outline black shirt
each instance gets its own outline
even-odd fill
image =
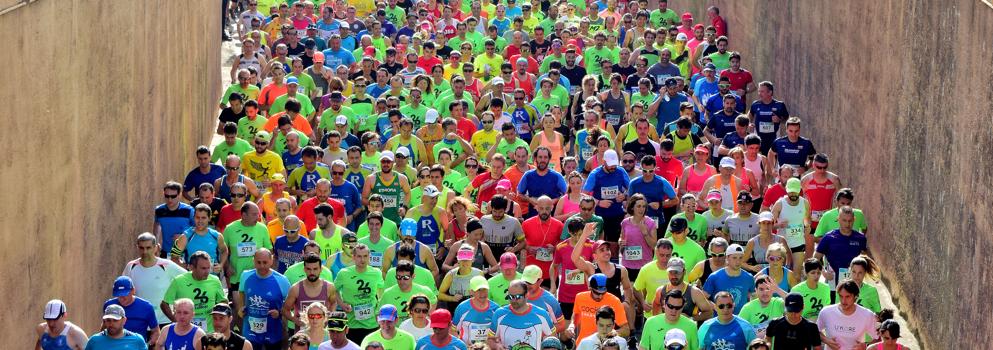
[[[540,63],[548,53],[551,47],[551,41],[547,38],[545,38],[542,43],[538,43],[536,40],[532,40],[529,42],[532,52],[538,61]]]
[[[641,159],[646,155],[655,156],[656,154],[655,148],[650,139],[646,144],[642,144],[636,139],[632,141],[624,144],[622,148],[623,151],[626,152],[630,151],[634,153],[636,162],[640,164]]]
[[[566,77],[572,87],[577,88],[581,87],[582,80],[586,75],[586,69],[581,66],[577,65],[571,68],[564,66],[559,70],[562,76]]]
[[[802,318],[799,324],[793,325],[787,321],[785,316],[770,321],[765,335],[773,340],[773,348],[778,349],[812,349],[816,346],[821,345],[820,334],[816,324]]]
[[[241,112],[237,113],[234,112],[231,107],[225,107],[221,112],[218,118],[222,125],[227,122],[232,122],[237,124],[240,118],[246,116],[245,108],[242,108]]]
[[[223,198],[214,197],[212,201],[209,205],[211,209],[211,225],[216,227],[220,214],[220,210],[226,205],[228,204],[226,200],[222,199]],[[195,198],[190,204],[194,209],[197,205],[202,203],[200,198]]]
[[[232,332],[230,337],[225,342],[224,350],[242,350],[246,341],[245,338],[233,332]]]
[[[637,75],[635,70],[635,72],[628,75],[625,82],[625,86],[629,92],[634,93],[638,93],[638,86],[640,79],[644,78],[648,78],[650,85],[650,92],[654,92],[658,91],[659,86],[657,84],[656,80],[650,77],[646,72],[646,76],[641,76]]]
[[[625,79],[629,76],[634,74],[636,73],[636,69],[633,65],[629,65],[626,67],[622,67],[618,64],[614,64],[612,67],[612,71],[619,74]]]
[[[385,63],[381,64],[378,68],[381,68],[386,69],[390,76],[395,75],[401,70],[404,68],[403,65],[397,62],[392,63],[394,64]]]

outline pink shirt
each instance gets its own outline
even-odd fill
[[[626,217],[621,224],[621,233],[626,243],[619,252],[621,265],[627,268],[634,269],[639,269],[647,263],[651,262],[654,258],[653,251],[653,247],[649,246],[637,225],[633,222],[632,217]],[[649,217],[645,217],[644,222],[650,232],[654,232],[657,228],[657,223]]]
[[[557,265],[558,283],[557,298],[560,302],[569,303],[574,303],[577,294],[588,290],[587,282],[588,276],[578,270],[571,257],[574,247],[570,245],[567,239],[557,245],[554,252],[552,264]],[[592,260],[593,250],[593,241],[587,240],[581,243],[582,255],[588,261]]]
[[[841,312],[840,305],[836,304],[826,307],[820,311],[816,322],[819,330],[824,331],[829,338],[832,338],[839,343],[841,349],[853,349],[856,345],[864,343],[865,335],[869,335],[873,339],[878,338],[877,332],[875,328],[875,315],[869,310],[859,305],[855,305],[856,311],[851,315],[845,315]]]

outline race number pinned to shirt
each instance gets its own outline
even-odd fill
[[[207,324],[205,318],[193,318],[192,323],[194,325],[198,327],[199,328],[206,330],[206,326]]]
[[[474,343],[478,341],[487,341],[487,332],[490,328],[484,324],[469,324],[469,334],[470,340]]]
[[[581,285],[585,284],[585,273],[580,270],[574,269],[565,269],[565,284],[572,285]]]
[[[371,318],[373,315],[373,307],[367,303],[362,305],[357,305],[353,307],[353,310],[356,320],[365,320]]]
[[[618,186],[609,186],[607,187],[602,187],[601,190],[601,199],[612,200],[616,198],[619,193],[619,189]]]
[[[247,257],[254,256],[257,248],[255,242],[241,242],[243,243],[238,243],[237,248],[237,253],[239,257]]]
[[[625,248],[623,254],[625,260],[632,261],[638,261],[643,259],[643,251],[642,246],[630,246]]]
[[[774,125],[772,122],[759,122],[758,128],[758,132],[766,134],[775,132]]]
[[[535,255],[535,259],[539,261],[546,262],[550,262],[553,260],[552,253],[552,249],[544,247],[536,248]]]
[[[616,114],[606,114],[606,121],[612,125],[616,125],[620,124],[621,116],[622,115]]]
[[[384,206],[384,207],[389,208],[393,208],[397,207],[397,198],[394,196],[383,196]]]
[[[382,252],[370,252],[370,265],[374,267],[380,267],[382,266],[383,254]]]
[[[265,333],[267,330],[267,318],[265,317],[257,318],[259,317],[248,317],[249,328],[252,333]]]

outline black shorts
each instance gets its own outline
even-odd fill
[[[234,292],[239,291],[239,283],[233,283],[233,282],[229,284],[229,292],[233,294]]]
[[[790,248],[790,251],[793,253],[804,253],[805,251],[805,244],[792,248]]]
[[[574,303],[572,303],[560,302],[561,309],[563,314],[564,318],[568,320],[571,320],[572,315],[573,315]]]
[[[346,338],[357,344],[361,344],[364,338],[378,329],[378,328],[367,329],[361,328],[353,328],[349,327],[347,332]]]
[[[603,240],[616,244],[618,242],[621,230],[620,225],[624,218],[622,214],[621,216],[607,217],[603,217],[603,234],[604,232]]]
[[[639,273],[640,273],[640,269],[624,268],[627,270],[629,279],[632,282],[636,280]]]

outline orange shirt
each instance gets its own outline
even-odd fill
[[[277,238],[284,235],[283,228],[283,222],[279,219],[273,219],[267,223],[267,227],[269,234],[271,242],[274,243]],[[305,223],[302,221],[300,221],[300,230],[298,233],[303,237],[309,238],[308,230]]]
[[[599,308],[603,306],[607,306],[613,309],[615,313],[615,317],[616,327],[622,327],[628,323],[625,310],[621,302],[618,297],[607,292],[599,302],[592,300],[591,292],[580,292],[576,297],[574,305],[573,314],[571,318],[577,326],[577,339],[583,339],[595,333],[596,333],[596,313]]]
[[[517,194],[517,187],[520,181],[524,174],[524,172],[520,171],[516,166],[512,166],[504,172],[504,176],[511,181],[511,187],[510,191]],[[515,200],[516,203],[521,206],[522,212],[526,213],[529,203],[525,200]],[[529,170],[535,168],[529,164],[528,168]]]
[[[295,118],[292,119],[292,127],[310,137],[314,134],[310,124],[307,119],[298,114]],[[281,112],[270,117],[264,125],[264,130],[271,132],[278,126],[278,119],[287,112]]]
[[[268,110],[268,106],[272,105],[277,97],[287,93],[287,86],[284,84],[279,84],[271,83],[262,88],[260,92],[258,102],[260,106],[260,111]]]

